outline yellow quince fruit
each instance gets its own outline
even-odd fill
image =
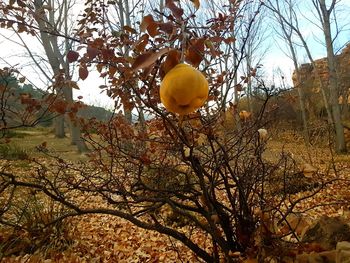
[[[176,113],[180,115],[186,115],[195,111],[202,106],[208,98],[209,88],[208,82],[203,74],[198,70],[189,65],[182,63],[180,63],[170,70],[165,76],[161,84],[160,89],[160,97],[161,101],[167,110],[173,113]]]

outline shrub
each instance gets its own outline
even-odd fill
[[[2,135],[6,138],[23,138],[26,136],[22,133],[18,133],[17,131],[11,129],[9,130],[8,130]]]
[[[10,209],[2,214],[0,227],[1,231],[0,240],[0,256],[5,257],[13,255],[32,254],[39,250],[48,253],[54,251],[65,249],[72,241],[68,233],[67,224],[59,217],[67,210],[63,206],[52,201],[46,200],[35,191],[30,191],[24,192],[22,188],[20,194],[19,190],[15,195],[16,200],[12,200]]]
[[[16,145],[12,144],[0,144],[0,158],[10,160],[24,160],[28,158],[28,152],[24,149]]]

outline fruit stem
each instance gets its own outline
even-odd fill
[[[181,55],[180,59],[180,63],[184,63],[185,58],[184,57],[185,51],[186,41],[187,39],[185,29],[185,21],[182,21],[181,27],[182,39]]]

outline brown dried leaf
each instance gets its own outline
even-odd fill
[[[153,22],[149,24],[147,28],[147,31],[151,37],[156,37],[154,36],[158,35],[159,31],[158,30],[158,23],[154,22]]]
[[[239,84],[235,85],[236,92],[237,91],[239,92],[243,90],[243,86],[240,84]]]
[[[202,60],[203,59],[204,47],[205,40],[202,38],[200,39],[198,39],[191,41],[191,45],[190,46],[187,50],[185,54],[185,57],[186,61],[193,65],[194,67],[198,67]]]
[[[97,48],[89,47],[88,45],[87,49],[87,53],[90,60],[94,59],[100,52]]]
[[[70,88],[79,90],[79,88],[78,84],[74,81],[70,80],[66,80],[65,83],[66,86]]]
[[[132,69],[135,70],[142,69],[147,67],[151,65],[161,56],[169,52],[169,48],[164,48],[156,52],[148,52],[138,56],[135,60],[132,66]]]
[[[89,73],[86,67],[87,66],[80,66],[79,71],[79,75],[80,79],[85,80],[88,76]]]
[[[236,39],[233,37],[227,37],[229,38],[224,38],[223,41],[227,44],[229,44],[235,42]]]
[[[180,19],[181,19],[184,12],[182,8],[180,8],[175,4],[173,0],[166,0],[166,4],[165,6],[169,9],[170,9],[175,18]]]
[[[159,23],[158,25],[160,30],[170,35],[174,33],[174,27],[172,23],[170,22],[166,22],[168,23]]]
[[[144,17],[141,23],[140,28],[141,32],[145,32],[150,24],[155,22],[152,15],[148,15]]]
[[[221,43],[224,39],[223,37],[218,36],[214,36],[209,39],[213,42]]]
[[[142,35],[138,41],[135,46],[136,51],[141,52],[143,52],[147,44],[148,44],[149,36],[148,34],[143,34],[145,35]]]
[[[79,53],[75,51],[69,51],[67,54],[67,59],[69,63],[71,63],[77,61],[79,57]]]
[[[123,27],[124,31],[130,32],[132,34],[136,34],[137,32],[135,29],[129,26],[125,26]]]
[[[180,63],[180,59],[181,55],[179,51],[177,50],[170,50],[165,61],[162,65],[161,68],[161,77],[163,77],[174,67],[178,64]]]

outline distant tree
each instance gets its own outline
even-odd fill
[[[26,126],[34,126],[39,124],[44,125],[48,125],[56,115],[49,110],[56,99],[55,96],[51,96],[47,93],[34,89],[32,85],[24,83],[25,78],[19,74],[19,72],[13,69],[5,68],[0,70],[0,99],[1,97],[0,108],[1,122],[0,129],[1,135],[10,129]]]
[[[298,60],[296,52],[296,46],[294,40],[294,30],[288,25],[294,25],[295,12],[294,9],[295,2],[292,0],[286,0],[284,1],[276,1],[273,5],[271,1],[268,1],[268,4],[272,4],[276,12],[274,12],[275,18],[280,28],[281,33],[278,33],[281,37],[286,43],[288,47],[291,58],[293,62],[295,72],[297,80],[297,85],[295,88],[297,89],[302,119],[304,134],[304,139],[305,143],[309,148],[310,142],[308,127],[308,122],[306,114],[304,89],[301,85],[299,66]],[[282,17],[283,14],[289,22],[287,25]],[[282,6],[283,11],[282,11],[280,6]]]
[[[298,17],[294,8],[295,5],[289,5],[287,8],[287,14],[290,13],[293,15],[290,17],[284,15],[277,5],[275,1],[268,1],[266,6],[275,13],[282,22],[291,29],[298,37],[313,67],[315,73],[320,83],[322,96],[327,113],[328,119],[329,124],[333,125],[335,130],[336,148],[335,146],[337,152],[343,152],[346,148],[344,150],[345,144],[344,135],[342,126],[341,121],[341,117],[338,113],[338,111],[340,115],[340,108],[338,104],[338,96],[336,91],[331,86],[326,87],[321,78],[321,75],[319,71],[312,55],[308,44],[301,32],[298,21]],[[336,106],[334,103],[334,97],[336,94]],[[329,90],[330,97],[327,94],[327,90]],[[327,50],[327,61],[329,55]],[[332,3],[332,8],[334,8],[334,6]],[[333,84],[337,82],[333,82]]]
[[[336,71],[336,65],[335,54],[333,44],[333,37],[331,29],[331,17],[333,12],[335,12],[335,7],[338,1],[334,0],[331,1],[328,8],[325,0],[313,0],[312,2],[317,11],[319,19],[321,23],[323,31],[327,53],[327,57],[329,77],[329,86],[330,96],[329,100],[332,111],[332,115],[334,123],[336,136],[336,151],[339,153],[346,152],[346,146],[344,134],[344,130],[341,118],[341,113],[340,106],[338,102],[339,95],[339,84],[338,77]]]
[[[72,73],[66,57],[73,44],[73,39],[68,37],[71,25],[69,19],[69,10],[75,5],[74,1],[63,1],[63,2],[52,0],[48,1],[36,0],[24,2],[20,1],[16,8],[15,3],[1,6],[3,11],[7,8],[12,12],[3,12],[3,21],[7,21],[8,25],[7,28],[13,30],[17,35],[23,46],[34,63],[34,66],[38,68],[41,74],[46,77],[49,83],[55,83],[54,89],[56,93],[65,99],[67,107],[66,111],[69,112],[69,107],[74,104],[72,89],[77,86],[72,79]],[[80,152],[84,152],[88,150],[82,138],[78,122],[70,118],[67,118],[69,125],[72,144],[76,144]],[[24,32],[31,34],[37,37],[45,53],[45,59],[39,60],[34,51],[30,49],[26,42],[20,35]],[[55,118],[55,133],[56,137],[61,138],[65,136],[64,125],[64,111]],[[80,69],[80,77],[84,79],[84,72]],[[59,81],[54,82],[54,78]]]
[[[243,53],[244,55],[242,63],[242,70],[247,78],[244,93],[246,95],[248,104],[248,109],[251,113],[258,111],[254,107],[253,97],[254,91],[253,89],[254,85],[254,78],[257,76],[260,65],[268,52],[269,46],[266,41],[269,39],[268,32],[268,27],[266,23],[264,23],[266,11],[264,5],[259,9],[259,2],[253,2],[246,6],[244,12],[242,12],[242,20],[244,21],[235,34],[238,45],[237,46],[239,53]],[[255,22],[251,23],[252,19]]]

